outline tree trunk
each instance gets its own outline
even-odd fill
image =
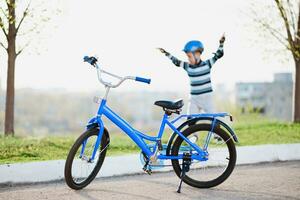
[[[295,74],[295,82],[294,99],[294,122],[300,123],[300,62],[299,58],[298,61],[295,61],[296,65]]]
[[[12,51],[13,52],[9,52],[8,59],[7,81],[6,100],[5,119],[5,135],[14,135],[14,102],[15,90],[14,92],[15,67],[16,53]],[[11,44],[12,46],[15,44]],[[11,42],[14,43],[16,42]]]
[[[11,19],[14,19],[9,23],[8,34],[8,59],[7,80],[6,100],[5,117],[5,135],[14,135],[14,100],[15,92],[14,88],[15,78],[15,62],[17,57],[16,50],[16,36],[15,15],[15,1],[11,0],[9,6],[8,5],[9,12]]]

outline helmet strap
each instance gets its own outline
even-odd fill
[[[192,52],[194,59],[196,63],[194,64],[199,64],[197,63],[201,60],[199,59],[197,59],[195,55],[195,52]]]

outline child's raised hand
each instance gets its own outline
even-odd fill
[[[220,39],[219,41],[221,45],[222,44],[225,42],[225,33],[223,33],[223,34]]]
[[[162,48],[157,48],[160,52],[164,54],[168,54],[169,53]]]

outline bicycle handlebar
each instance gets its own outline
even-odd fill
[[[97,61],[98,61],[97,58],[93,57],[94,56],[88,57],[90,56],[84,56],[83,60],[85,61],[83,62],[87,62],[93,66],[97,69],[98,79],[100,82],[106,86],[114,88],[118,86],[123,82],[128,79],[134,80],[139,82],[143,82],[149,84],[150,84],[151,80],[152,79],[148,79],[140,77],[135,77],[131,76],[121,77],[111,73],[103,70],[98,66]],[[101,76],[101,73],[104,73],[116,78],[120,80],[118,83],[114,84],[113,84],[109,82],[104,81]]]
[[[149,84],[150,84],[151,80],[152,79],[148,79],[140,77],[135,77],[135,81],[143,82]]]

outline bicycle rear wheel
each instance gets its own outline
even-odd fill
[[[99,148],[96,153],[95,158],[92,163],[89,160],[91,157],[95,146],[99,131],[99,128],[93,128],[85,132],[76,140],[69,153],[65,165],[65,180],[68,186],[73,189],[77,190],[81,189],[85,187],[95,178],[99,171],[104,161],[105,156],[107,148],[109,144],[109,140],[108,136],[104,133],[103,134]],[[84,151],[81,153],[83,145],[85,145]]]
[[[210,141],[209,141],[207,150],[208,156],[208,161],[202,161],[192,160],[192,164],[190,165],[190,169],[183,178],[183,182],[191,186],[201,188],[207,188],[216,186],[220,184],[228,178],[232,172],[235,166],[236,160],[236,149],[233,140],[224,130],[217,126],[213,132],[212,132]],[[206,139],[208,134],[211,129],[211,124],[196,124],[191,126],[183,131],[183,135],[188,138],[194,143],[203,149]],[[182,138],[178,136],[175,141],[171,153],[176,156],[179,154],[186,153],[194,154],[198,153],[192,149]],[[172,160],[172,164],[175,172],[180,179],[182,172],[182,160]]]

